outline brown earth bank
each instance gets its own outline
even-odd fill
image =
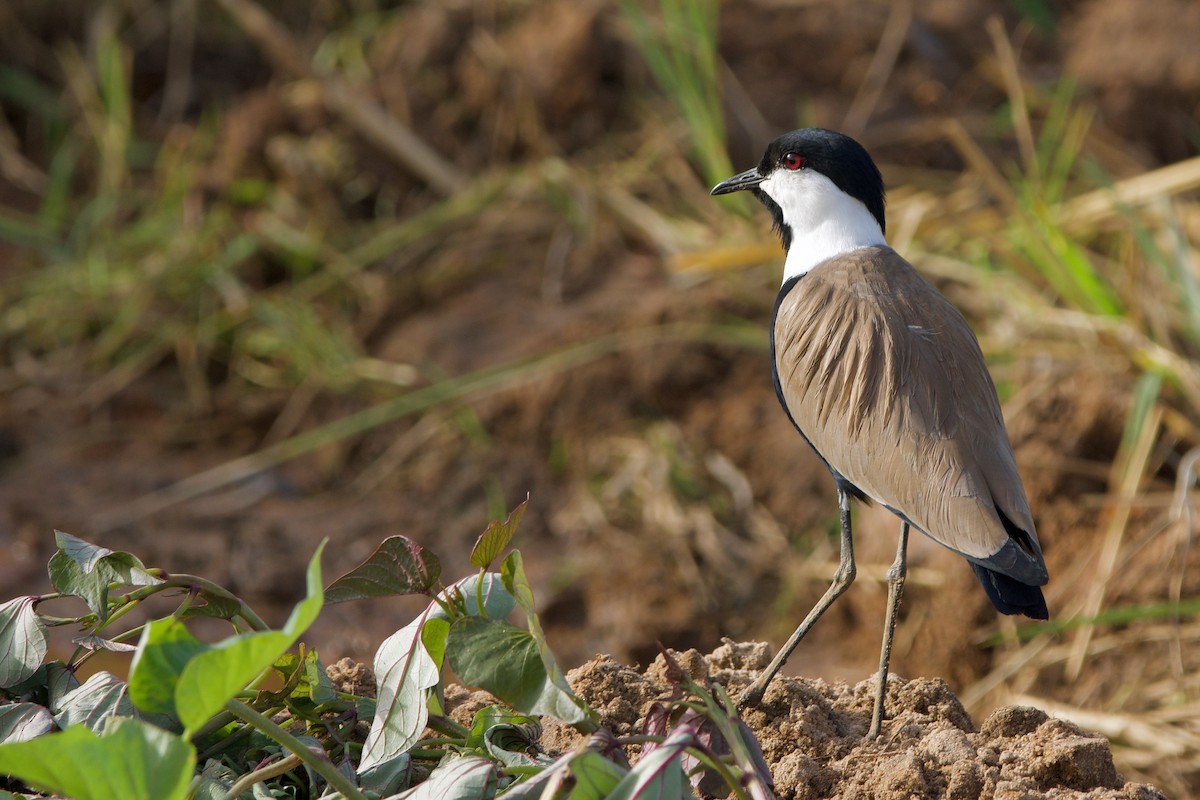
[[[1165,796],[1152,786],[1125,781],[1115,768],[1108,740],[1029,706],[1005,706],[995,709],[977,727],[949,686],[940,679],[907,680],[893,676],[887,691],[887,720],[877,741],[866,741],[875,690],[874,678],[851,684],[804,678],[777,678],[759,705],[741,714],[759,743],[774,780],[774,793],[785,800],[948,800],[1056,798],[1060,800],[1164,800]],[[660,656],[642,672],[605,656],[598,656],[567,674],[570,686],[600,714],[601,723],[619,737],[642,733],[650,705],[672,693],[665,660]],[[734,696],[769,662],[769,648],[764,644],[726,642],[706,656],[695,650],[673,654],[696,683],[720,683]],[[446,692],[451,715],[467,726],[476,710],[495,701],[489,694],[460,689]],[[554,720],[546,720],[540,746],[551,755],[567,751],[584,741],[574,730]]]

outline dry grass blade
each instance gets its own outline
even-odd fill
[[[986,23],[986,28],[997,54],[1001,75],[1012,109],[1012,119],[1017,142],[1025,168],[1035,182],[1040,182],[1041,178],[1039,161],[1037,157],[1035,140],[1025,91],[1018,65],[1019,60],[1006,31],[1004,22],[999,16],[990,16]]]
[[[1200,187],[1200,157],[1195,157],[1119,181],[1108,187],[1093,190],[1073,198],[1063,205],[1059,218],[1061,224],[1074,231],[1085,230],[1105,220],[1125,213],[1128,208],[1144,204],[1163,197],[1171,197]]]
[[[1151,404],[1134,422],[1125,446],[1120,451],[1113,469],[1112,491],[1118,498],[1130,499],[1135,496],[1146,472],[1147,462],[1158,436],[1161,420],[1161,411]],[[1086,618],[1094,617],[1100,611],[1108,585],[1115,571],[1132,508],[1128,503],[1123,503],[1112,510],[1101,548],[1097,570],[1079,614]],[[1072,654],[1065,667],[1070,680],[1077,679],[1087,654],[1088,645],[1095,628],[1089,625],[1082,628],[1075,638]],[[1157,387],[1156,383],[1151,402],[1157,399]]]
[[[895,0],[891,5],[891,9],[879,42],[862,82],[845,116],[842,127],[846,134],[857,137],[863,132],[881,96],[888,79],[894,68],[913,19],[913,0]]]
[[[98,74],[94,74],[83,54],[74,45],[65,45],[58,51],[59,61],[73,98],[78,104],[88,131],[89,139],[95,146],[99,162],[98,184],[102,192],[114,195],[129,183],[129,169],[125,154],[131,135],[127,86],[120,86],[123,55],[114,39],[105,39],[96,59],[102,60]]]
[[[600,191],[600,200],[626,228],[664,255],[678,253],[682,247],[679,235],[668,219],[654,208],[637,198],[623,187],[613,184],[605,184]]]
[[[1040,667],[1046,650],[1050,648],[1053,641],[1051,637],[1043,636],[1025,644],[998,660],[991,670],[960,693],[960,701],[969,709],[979,706],[985,699],[1004,686],[1022,671]]]
[[[623,0],[619,5],[631,29],[637,47],[650,70],[687,125],[687,131],[704,176],[710,183],[722,179],[732,171],[725,148],[724,120],[719,93],[719,62],[716,45],[718,4],[712,0],[663,0],[657,4],[658,15],[650,16],[638,2]]]
[[[969,169],[980,177],[995,200],[1000,203],[1007,214],[1013,211],[1017,208],[1017,198],[1010,183],[996,167],[988,156],[974,140],[960,120],[949,118],[944,121],[942,130],[945,137],[956,150],[966,163]]]
[[[0,117],[0,177],[21,189],[36,195],[41,195],[46,189],[48,182],[47,175],[19,151],[16,135],[6,120]]]
[[[288,31],[252,0],[218,0],[251,38],[255,40],[279,70],[290,78],[313,78],[319,87],[326,107],[340,117],[371,142],[419,177],[442,195],[452,195],[468,183],[465,175],[402,124],[386,112],[379,104],[336,77],[319,74]]]
[[[734,269],[743,269],[750,266],[779,260],[780,250],[777,241],[764,241],[760,243],[753,243],[695,250],[674,254],[668,258],[667,267],[672,273],[698,273]]]
[[[391,421],[445,404],[463,401],[488,393],[516,387],[550,373],[571,369],[615,352],[675,341],[701,341],[760,346],[756,336],[752,341],[740,330],[688,324],[674,324],[614,334],[445,380],[296,435],[253,453],[206,470],[95,516],[91,526],[92,533],[101,533],[146,517],[175,505],[244,480],[330,443],[358,435]]]
[[[1177,608],[1181,601],[1188,558],[1197,532],[1194,511],[1194,505],[1189,496],[1193,486],[1197,481],[1197,466],[1200,462],[1200,447],[1193,447],[1182,459],[1179,466],[1169,525],[1176,531],[1172,560],[1176,567],[1172,572],[1169,589],[1171,601]],[[1177,636],[1172,642],[1174,668],[1177,679],[1183,677],[1185,669],[1182,636]]]
[[[162,105],[159,112],[159,119],[164,122],[173,122],[182,118],[192,91],[192,62],[194,53],[199,0],[174,0],[170,4],[169,36]]]

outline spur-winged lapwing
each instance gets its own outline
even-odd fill
[[[832,473],[838,491],[842,556],[832,584],[763,674],[739,697],[739,708],[758,703],[774,675],[820,616],[855,578],[849,498],[878,502],[902,520],[896,559],[888,572],[889,592],[877,692],[869,739],[879,734],[894,629],[905,576],[907,540],[910,526],[966,557],[998,611],[1046,620],[1048,613],[1041,589],[1049,578],[1006,432],[997,395],[975,336],[962,315],[885,242],[883,177],[865,149],[848,136],[822,129],[800,129],[773,140],[757,167],[715,185],[713,195],[749,190],[770,210],[786,253],[783,282],[775,304],[772,326],[772,364],[776,394],[795,426]]]

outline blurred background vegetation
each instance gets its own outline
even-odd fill
[[[1195,552],[1200,376],[1200,6],[1190,0],[984,1],[716,0],[319,0],[105,0],[76,4],[11,0],[0,8],[0,576],[12,593],[40,590],[55,528],[225,583],[258,603],[298,597],[303,564],[322,535],[333,537],[330,574],[359,560],[386,534],[415,535],[446,555],[531,491],[524,549],[554,648],[569,665],[600,651],[645,662],[656,642],[708,650],[723,636],[781,641],[828,583],[836,557],[833,485],[778,409],[770,384],[765,332],[779,277],[780,250],[753,204],[708,198],[711,183],[756,163],[764,144],[784,129],[813,124],[847,131],[872,149],[889,185],[889,238],[972,319],[991,364],[1051,567],[1051,624],[1024,626],[994,615],[961,559],[917,541],[894,668],[900,675],[944,675],[976,716],[1003,702],[1032,703],[1112,737],[1120,769],[1181,796],[1200,791],[1200,585]],[[789,665],[803,674],[858,681],[873,671],[895,526],[886,512],[859,511],[860,580]],[[368,657],[393,623],[333,609],[316,634],[324,657]]]

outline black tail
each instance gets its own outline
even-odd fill
[[[1049,618],[1047,606],[1040,587],[1022,583],[1008,576],[988,569],[969,561],[994,607],[1002,613],[1011,615],[1022,614],[1030,618],[1044,620]]]

